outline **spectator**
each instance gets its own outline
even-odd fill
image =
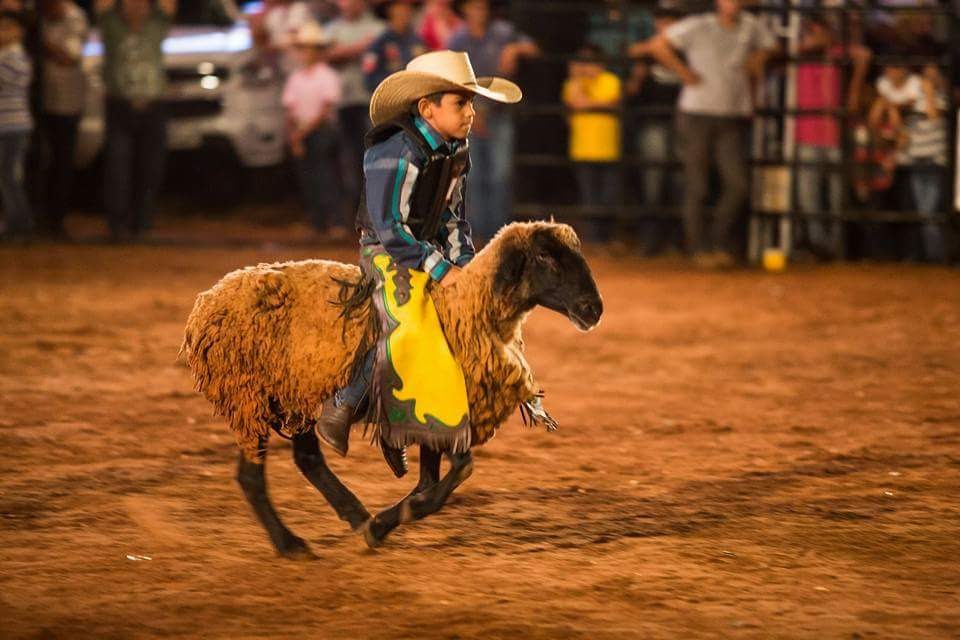
[[[641,200],[647,213],[640,225],[640,243],[645,255],[654,255],[674,236],[675,221],[663,218],[651,217],[649,213],[666,205],[678,205],[680,188],[677,172],[668,169],[663,164],[677,159],[671,139],[672,111],[679,97],[683,82],[677,74],[658,63],[650,64],[640,61],[633,65],[625,89],[631,107],[663,109],[663,113],[633,116],[630,131],[636,131],[636,154],[643,160],[656,163],[641,169]],[[679,11],[667,7],[657,7],[654,12],[656,34],[661,34],[679,18]],[[632,44],[627,50],[631,57],[647,57],[652,39]]]
[[[306,2],[289,0],[267,0],[265,4],[262,26],[266,33],[269,50],[279,55],[281,69],[286,73],[291,73],[296,66],[296,57],[293,53],[293,39],[299,28],[308,23],[313,21],[312,11]]]
[[[374,41],[363,57],[363,67],[366,89],[372,92],[380,82],[392,73],[402,70],[411,59],[426,52],[426,48],[423,42],[413,29],[414,5],[413,0],[388,0],[377,7],[378,11],[386,19],[388,28]]]
[[[65,237],[64,222],[68,207],[73,175],[73,165],[78,125],[84,109],[85,89],[85,78],[81,65],[83,48],[88,32],[88,24],[85,12],[71,0],[42,0],[41,6],[42,67],[41,112],[40,122],[47,153],[48,162],[44,168],[44,193],[46,197],[46,229],[53,237]]]
[[[341,214],[351,219],[359,203],[360,185],[364,147],[363,139],[370,126],[368,110],[371,94],[365,85],[361,59],[377,37],[385,31],[385,24],[370,12],[364,0],[339,0],[340,17],[329,23],[329,34],[335,43],[327,59],[340,71],[342,84],[342,99],[338,116],[343,139],[341,147],[341,167],[343,172],[349,212],[345,211]]]
[[[706,267],[724,267],[734,264],[729,242],[729,233],[747,196],[748,182],[744,144],[746,119],[752,114],[750,74],[760,78],[766,61],[776,48],[775,39],[754,16],[742,12],[740,0],[716,0],[716,12],[688,17],[675,23],[651,42],[650,53],[660,62],[678,74],[684,83],[679,102],[679,123],[686,188],[683,206],[683,216],[687,245],[697,264]],[[715,160],[722,180],[722,192],[716,207],[710,245],[703,245],[703,204],[707,191],[711,154]],[[681,62],[675,50],[686,53],[687,63]]]
[[[597,3],[587,16],[587,29],[586,42],[599,47],[605,55],[612,57],[624,56],[631,43],[651,37],[654,31],[654,22],[649,8],[624,3],[619,0],[605,0],[601,3]],[[664,0],[669,3],[674,0]]]
[[[338,165],[339,137],[336,127],[337,107],[341,97],[341,84],[338,75],[324,60],[325,53],[331,43],[329,36],[319,24],[311,22],[300,28],[293,41],[301,66],[287,79],[282,99],[287,113],[289,147],[297,165],[302,197],[309,221],[318,233],[328,231],[329,217],[337,213],[340,202],[339,194]],[[336,227],[330,231],[346,237],[347,229],[335,218]]]
[[[940,261],[944,259],[944,244],[941,226],[942,220],[942,203],[946,180],[948,127],[945,116],[946,105],[945,84],[936,66],[927,64],[921,77],[921,95],[912,105],[906,116],[906,130],[908,138],[906,153],[909,164],[909,180],[914,208],[922,216],[922,224],[912,243],[909,257],[922,261]]]
[[[427,0],[424,9],[419,29],[419,35],[429,50],[447,49],[450,37],[462,27],[463,21],[452,8],[452,0]]]
[[[798,115],[795,128],[796,156],[801,163],[808,163],[799,167],[797,175],[797,199],[800,211],[808,215],[805,226],[810,250],[819,257],[829,259],[836,256],[840,248],[840,224],[837,218],[826,218],[817,215],[824,212],[822,204],[823,186],[827,184],[828,210],[834,217],[841,214],[844,184],[840,167],[823,165],[836,165],[842,161],[841,136],[841,122],[838,115]],[[803,55],[820,55],[823,61],[800,63],[797,68],[796,85],[797,108],[802,109],[838,110],[842,105],[842,70],[840,64],[844,55],[844,47],[837,42],[832,28],[821,15],[811,14],[807,19],[798,50]],[[848,111],[856,112],[870,58],[870,50],[854,44],[850,49],[853,66],[847,104]]]
[[[24,26],[18,13],[4,10],[0,15],[0,189],[6,221],[5,239],[28,239],[34,230],[33,216],[24,190],[23,175],[23,164],[32,124],[28,103],[29,86],[31,81],[32,65],[23,48]]]
[[[608,112],[619,107],[622,95],[620,79],[598,62],[603,52],[597,45],[586,45],[578,52],[579,60],[569,63],[569,76],[563,87],[563,101],[572,112],[570,119],[569,157],[574,163],[581,204],[592,209],[592,215],[601,217],[611,214],[611,209],[620,203],[620,168],[618,164],[621,154],[620,118],[617,114]],[[609,224],[594,223],[585,237],[594,241],[609,241]]]
[[[166,75],[162,47],[176,9],[177,0],[159,0],[154,4],[146,0],[103,0],[97,0],[95,8],[105,51],[103,69],[106,97],[104,187],[106,211],[112,240],[116,241],[143,236],[151,229],[155,197],[162,183],[166,149],[166,118],[162,102],[166,89]]]
[[[882,73],[876,84],[877,94],[868,116],[868,122],[872,132],[886,152],[882,163],[889,176],[889,192],[892,206],[904,210],[912,210],[907,166],[910,162],[906,153],[908,137],[905,125],[905,114],[922,95],[921,78],[915,74],[911,74],[909,68],[903,65],[888,65],[883,68]]]
[[[485,102],[478,104],[472,133],[470,137],[472,172],[475,188],[468,202],[468,214],[475,236],[483,240],[489,240],[497,230],[507,222],[511,212],[512,175],[514,126],[510,115],[502,106]],[[511,23],[501,20],[491,20],[489,0],[462,0],[458,8],[465,19],[465,25],[452,36],[448,45],[450,49],[468,53],[477,77],[502,76],[508,78],[515,78],[520,58],[539,54],[538,46],[527,36],[519,32]]]

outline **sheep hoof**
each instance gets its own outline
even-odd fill
[[[360,526],[358,530],[362,535],[367,546],[371,549],[375,549],[382,545],[383,541],[383,537],[378,535],[374,529],[375,517],[371,517]]]
[[[278,553],[283,557],[290,560],[303,561],[317,559],[304,540],[298,537],[294,537],[282,546],[277,548]]]

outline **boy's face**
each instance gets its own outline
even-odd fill
[[[425,99],[420,100],[419,110],[422,117],[438,132],[447,140],[458,139],[465,139],[470,132],[476,114],[473,105],[474,95],[467,93],[444,93],[439,105]]]

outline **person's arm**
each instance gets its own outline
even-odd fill
[[[416,239],[407,223],[410,214],[411,198],[420,169],[412,153],[401,137],[369,149],[364,156],[364,167],[366,206],[378,240],[397,265],[413,269],[426,271],[434,281],[442,281],[454,266],[444,257],[443,253],[431,244]]]
[[[82,59],[83,46],[86,40],[88,28],[86,17],[81,11],[69,18],[67,36],[60,41],[56,41],[48,37],[44,37],[43,49],[46,56],[62,66],[78,66]]]
[[[748,74],[757,81],[762,80],[769,62],[773,58],[780,56],[781,48],[776,38],[764,24],[754,18],[754,49],[747,58],[746,69]]]
[[[922,91],[924,106],[924,113],[927,118],[933,120],[940,118],[943,111],[943,101],[939,91],[940,87],[940,77],[939,72],[935,66],[930,65],[924,68],[921,87]]]
[[[650,76],[650,67],[645,63],[639,62],[632,65],[630,72],[625,84],[624,89],[625,93],[630,96],[638,96],[642,90],[645,83]]]
[[[472,229],[465,216],[465,183],[469,166],[458,180],[458,183],[454,189],[450,206],[445,209],[443,216],[443,226],[445,233],[442,243],[445,257],[457,267],[463,267],[475,257],[475,249],[472,239]]]
[[[651,43],[655,36],[653,36],[645,40],[632,43],[627,48],[627,56],[633,58],[639,58],[651,55],[650,49]]]
[[[678,75],[685,85],[694,85],[701,82],[700,77],[685,64],[677,55],[672,45],[665,35],[661,34],[651,39],[649,46],[649,54],[664,66]]]
[[[853,64],[851,78],[848,90],[847,105],[846,105],[848,112],[855,113],[859,111],[861,107],[860,103],[872,55],[871,51],[867,47],[860,45],[852,45],[849,54]]]

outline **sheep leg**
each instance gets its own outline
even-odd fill
[[[237,480],[256,516],[266,530],[275,548],[280,555],[292,559],[308,559],[314,557],[305,541],[292,533],[280,520],[267,494],[265,474],[266,450],[266,438],[260,438],[258,460],[250,460],[242,452],[238,458]]]
[[[400,524],[414,521],[436,512],[443,506],[455,489],[471,475],[473,467],[472,454],[468,451],[462,454],[446,454],[451,464],[451,468],[441,480],[427,484],[425,489],[418,490],[424,482],[423,473],[426,448],[421,446],[421,484],[409,495],[393,506],[379,513],[368,521],[362,530],[366,542],[371,548],[379,546],[387,535]],[[439,470],[439,454],[431,452],[434,457],[433,468]]]
[[[293,456],[296,465],[311,484],[320,491],[336,512],[340,519],[347,522],[355,530],[370,518],[370,514],[356,497],[337,477],[328,467],[319,446],[319,440],[312,429],[293,437]]]

